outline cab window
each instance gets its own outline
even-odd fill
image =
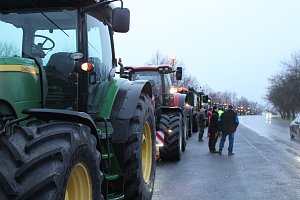
[[[96,81],[98,82],[102,82],[108,78],[109,74],[110,71],[113,66],[112,63],[112,51],[110,42],[110,38],[108,26],[106,25],[101,21],[90,15],[87,15],[87,28],[88,34],[87,32],[88,40],[88,58],[90,63],[94,64],[94,70],[96,73]]]

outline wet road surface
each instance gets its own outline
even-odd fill
[[[300,199],[300,158],[297,153],[300,153],[300,140],[291,141],[289,137],[288,123],[274,122],[269,123],[263,116],[244,116],[240,118],[241,123],[236,132],[234,148],[236,155],[232,156],[227,156],[228,138],[226,141],[222,156],[209,153],[208,148],[208,140],[206,137],[204,142],[197,142],[197,133],[194,133],[188,141],[188,146],[182,157],[181,162],[157,162],[156,176],[153,200],[173,200],[177,199],[188,200],[220,200],[224,199],[233,200],[247,199],[252,200],[270,199],[275,200],[296,200]]]

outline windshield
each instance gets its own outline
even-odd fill
[[[132,74],[131,78],[132,82],[134,80],[153,80],[155,85],[158,86],[162,85],[161,84],[161,77],[159,73],[155,71],[137,71]]]
[[[39,12],[31,13],[18,13],[0,14],[0,27],[1,31],[0,44],[0,56],[32,57],[36,58],[39,63],[46,66],[53,54],[60,52],[67,52],[72,53],[77,51],[76,35],[77,35],[77,10],[65,10],[63,11],[56,11],[50,12],[48,11],[43,13]]]
[[[162,94],[162,85],[161,74],[159,72],[155,71],[136,71],[131,75],[131,79],[132,81],[137,80],[149,80],[152,86],[152,91],[153,89],[154,96],[162,96],[159,94]]]

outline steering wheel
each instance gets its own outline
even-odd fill
[[[28,38],[27,41],[30,46],[34,48],[41,48],[43,50],[52,50],[55,46],[55,44],[53,40],[48,37],[41,35],[33,35],[33,36]],[[42,38],[45,40],[41,43],[35,44],[33,41],[36,39],[34,38]],[[51,46],[47,47],[43,47],[48,40],[51,44]]]

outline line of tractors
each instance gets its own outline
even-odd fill
[[[123,67],[121,63],[120,78],[115,77],[118,62],[115,58],[113,39],[113,32],[128,32],[130,13],[121,0],[121,7],[116,7],[111,3],[119,0],[12,0],[8,1],[0,0],[0,27],[1,31],[0,48],[0,199],[45,200],[90,200],[107,199],[111,200],[126,199],[151,199],[153,192],[157,157],[163,160],[179,160],[193,131],[197,131],[196,112],[202,105],[201,94],[191,90],[179,90],[175,93],[171,93],[172,86],[170,74],[175,73],[178,81],[182,76],[182,68],[175,69],[170,65],[139,67]]]

